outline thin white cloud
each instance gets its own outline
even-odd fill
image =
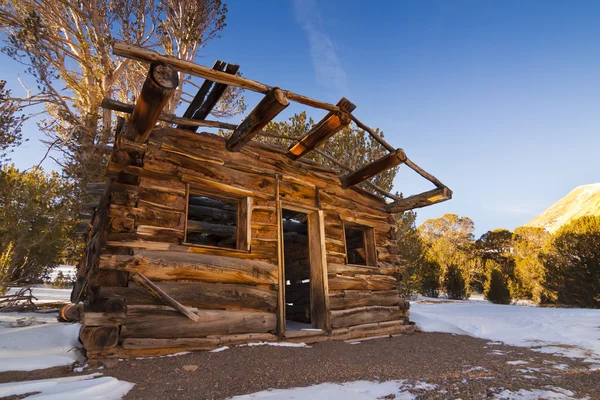
[[[310,48],[310,54],[318,83],[327,89],[341,95],[347,94],[348,90],[347,80],[347,76],[341,64],[332,41],[324,28],[321,15],[320,14],[315,0],[294,0],[295,11],[299,23],[307,35]]]

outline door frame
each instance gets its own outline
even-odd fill
[[[299,206],[297,204],[282,200],[278,200],[277,204],[278,228],[278,264],[279,280],[278,303],[278,333],[280,338],[285,338],[285,286],[284,243],[282,216],[283,209],[305,213],[308,219],[308,239],[310,270],[310,292],[311,324],[313,328],[329,332],[331,329],[330,322],[326,252],[324,226],[324,215],[323,210],[305,205]]]

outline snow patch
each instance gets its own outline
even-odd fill
[[[5,313],[0,315],[0,372],[11,371],[30,371],[58,366],[69,365],[81,359],[78,349],[81,345],[78,340],[78,336],[81,324],[73,324],[57,323],[56,314],[17,313]],[[19,321],[26,321],[29,326],[19,327],[13,327]]]
[[[281,342],[280,342],[259,342],[255,343],[252,343],[242,344],[238,346],[261,346],[266,345],[270,346],[283,347],[309,348],[312,346],[309,346],[304,343]]]
[[[430,391],[436,389],[436,385],[420,382],[410,383],[404,380],[398,380],[396,381],[377,382],[369,381],[357,381],[340,384],[330,383],[326,383],[305,387],[300,387],[288,389],[271,389],[251,394],[232,397],[228,400],[259,399],[269,399],[286,400],[309,399],[348,400],[373,400],[379,398],[392,398],[396,400],[411,400],[419,398],[410,390],[421,391]]]
[[[103,377],[101,373],[94,373],[88,375],[60,378],[15,382],[0,384],[0,397],[15,396],[39,392],[39,394],[34,394],[24,398],[29,399],[62,400],[98,399],[115,400],[121,399],[124,396],[133,388],[134,384],[127,382],[118,380],[112,377]]]
[[[530,390],[522,389],[516,392],[505,390],[495,395],[495,399],[508,400],[531,400],[546,399],[569,400],[576,399],[573,397],[574,393],[568,390],[562,388],[551,386],[546,386],[547,390],[539,389],[534,389]]]
[[[214,353],[222,352],[229,349],[229,347],[227,346],[223,346],[218,348],[217,348],[209,351],[209,352]]]
[[[597,327],[600,316],[600,310],[593,309],[522,307],[510,305],[497,305],[484,301],[466,301],[427,302],[415,301],[411,302],[411,317],[425,332],[443,332],[455,334],[464,334],[516,346],[533,347],[536,351],[559,354],[567,357],[586,358],[589,363],[600,364],[600,331]],[[558,325],[555,321],[562,321]]]
[[[516,360],[514,361],[507,361],[507,364],[512,365],[521,365],[528,364],[528,362],[526,361],[520,360]]]

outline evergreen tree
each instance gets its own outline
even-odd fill
[[[28,283],[37,282],[59,262],[72,234],[73,198],[69,195],[73,188],[55,173],[46,174],[40,169],[35,168],[25,172],[20,171],[11,165],[5,165],[0,171],[0,252],[3,264],[1,280],[4,286],[11,282]]]
[[[469,295],[467,283],[460,269],[455,265],[450,265],[447,269],[444,278],[444,289],[449,299],[461,300],[466,299],[470,296]]]
[[[544,301],[565,305],[600,308],[600,216],[585,216],[575,220],[559,229],[544,250],[541,257],[545,270],[543,285],[549,292],[549,296]]]
[[[534,227],[520,227],[515,229],[513,236],[513,244],[515,265],[514,274],[514,278],[511,284],[511,291],[513,298],[522,298],[531,299],[538,304],[545,295],[542,284],[544,273],[544,267],[540,261],[539,256],[544,246],[550,237],[549,232],[542,228]]]
[[[496,267],[490,270],[488,281],[486,282],[484,294],[485,298],[493,303],[498,304],[510,304],[511,300],[510,292],[507,280],[499,267]]]

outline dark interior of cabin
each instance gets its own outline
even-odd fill
[[[366,265],[365,238],[365,231],[359,228],[345,226],[345,236],[348,260],[346,261],[350,264],[361,265]]]
[[[308,234],[308,226],[307,215],[303,213],[283,209],[282,214],[282,219],[284,242],[284,255],[285,277],[286,285],[285,292],[286,314],[286,329],[291,330],[296,329],[311,328],[303,324],[311,324],[310,305],[310,268]]]
[[[238,204],[234,202],[209,197],[201,195],[190,194],[188,200],[188,217],[186,235],[186,242],[196,244],[213,246],[236,249],[237,244],[237,230]]]

